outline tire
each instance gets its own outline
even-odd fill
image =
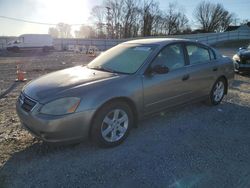
[[[13,48],[12,46],[12,51],[16,53],[20,52],[20,51],[19,47],[15,46]]]
[[[44,46],[43,48],[43,52],[49,52],[50,50],[51,49],[47,46]]]
[[[226,88],[226,83],[225,79],[221,78],[219,78],[214,84],[211,91],[210,92],[208,101],[207,101],[209,105],[216,105],[220,104],[225,94]]]
[[[12,51],[12,47],[7,47],[7,49],[6,47],[7,51],[10,51],[8,52]]]
[[[107,104],[98,111],[94,118],[91,131],[91,138],[98,146],[103,147],[113,147],[118,145],[122,143],[127,137],[134,121],[134,118],[132,112],[130,108],[126,103],[122,102],[112,102],[114,103],[109,103]]]

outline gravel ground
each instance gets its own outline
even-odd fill
[[[0,100],[0,187],[130,187],[230,187],[250,187],[250,108],[250,75],[236,75],[235,80],[227,96],[219,106],[211,107],[198,103],[158,114],[139,123],[139,128],[132,130],[127,140],[119,147],[108,149],[100,149],[88,142],[70,146],[50,146],[35,139],[27,132],[21,128],[15,112],[15,101],[21,88],[24,84],[20,84],[4,98]],[[0,57],[1,72],[0,77],[2,91],[8,88],[15,76],[14,74],[7,74],[3,67],[7,69],[17,61],[26,61],[27,75],[30,79],[50,71],[89,61],[88,57],[80,54],[62,53],[54,53],[43,56],[37,56],[14,57],[10,56]],[[222,49],[223,53],[232,56],[233,50]],[[2,76],[4,71],[8,76]],[[54,68],[50,68],[52,61]]]

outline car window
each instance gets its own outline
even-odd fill
[[[205,48],[195,45],[188,45],[186,46],[189,58],[190,64],[191,65],[200,64],[205,62],[210,61],[210,57],[209,50]]]
[[[160,65],[164,65],[168,67],[170,71],[175,69],[183,67],[185,64],[184,56],[183,51],[182,45],[180,44],[172,44],[174,45],[169,45],[163,48],[154,60],[151,66]]]

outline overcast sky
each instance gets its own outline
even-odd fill
[[[53,23],[57,23],[62,22],[70,24],[77,24],[81,23],[86,24],[89,22],[90,13],[93,6],[102,4],[103,0],[0,0],[0,16],[4,16],[17,18],[27,20],[38,22]],[[28,33],[47,33],[49,26],[43,25],[26,23],[0,18],[0,35],[11,36],[17,36],[21,34]],[[221,3],[228,10],[236,14],[238,18],[243,19],[250,19],[250,15],[249,11],[250,5],[250,0],[209,0],[210,2],[217,3]],[[193,21],[193,12],[196,5],[201,1],[189,0],[184,1],[178,0],[174,1],[168,0],[159,0],[161,10],[167,9],[169,3],[173,2],[177,3],[188,17],[190,21],[189,23],[191,27],[196,27]],[[73,27],[73,29],[77,29],[77,27]]]

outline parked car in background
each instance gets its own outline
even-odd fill
[[[19,35],[18,39],[11,41],[7,44],[7,50],[9,51],[18,52],[22,49],[41,49],[46,52],[47,51],[54,49],[53,44],[53,40],[51,36],[47,34],[25,34],[20,36]]]
[[[76,141],[86,138],[90,138],[100,146],[109,147],[115,146],[121,143],[128,135],[131,128],[137,125],[137,121],[153,113],[156,113],[174,106],[189,103],[196,101],[206,101],[212,105],[218,105],[222,100],[224,95],[227,94],[228,86],[234,75],[234,69],[232,60],[219,54],[218,51],[204,44],[182,39],[142,39],[123,43],[105,52],[100,55],[86,66],[81,66],[70,68],[45,75],[27,84],[22,91],[16,105],[17,112],[24,127],[37,137],[47,142]]]
[[[250,72],[250,45],[247,47],[243,47],[239,48],[238,52],[233,57],[234,62],[235,72]]]

